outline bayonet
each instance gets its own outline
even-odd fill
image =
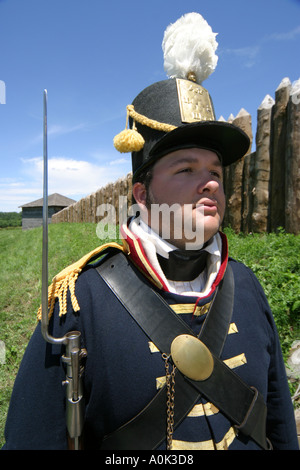
[[[48,153],[47,130],[47,90],[44,90],[43,111],[43,231],[42,254],[42,312],[41,327],[43,336],[46,341],[53,344],[58,343],[66,344],[67,340],[66,336],[59,338],[55,338],[49,334],[48,329]]]
[[[80,438],[82,434],[84,418],[84,406],[82,380],[83,367],[81,361],[86,355],[86,350],[81,348],[81,333],[78,331],[72,331],[61,337],[56,338],[49,334],[48,279],[48,153],[47,130],[47,90],[44,90],[43,103],[43,231],[42,254],[42,307],[41,328],[42,334],[46,342],[53,344],[61,344],[65,345],[65,353],[61,359],[66,365],[66,379],[63,383],[66,387],[66,423],[70,444],[70,448],[77,450],[80,448]]]

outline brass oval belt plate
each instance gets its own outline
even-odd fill
[[[173,341],[171,345],[171,356],[173,361],[176,366],[184,375],[193,380],[200,381],[207,379],[212,373],[214,366],[214,361],[212,355],[206,345],[197,338],[190,335],[178,335]]]

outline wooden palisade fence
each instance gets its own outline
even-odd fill
[[[238,162],[225,169],[224,176],[224,185],[227,202],[227,209],[224,220],[223,226],[231,226],[235,232],[266,232],[276,231],[280,226],[289,233],[300,234],[300,79],[292,85],[289,79],[284,78],[275,92],[275,100],[268,95],[264,99],[257,111],[257,128],[255,138],[256,147],[255,151],[251,153],[251,145],[246,156]],[[103,204],[110,204],[115,207],[117,218],[119,211],[119,196],[126,196],[128,208],[131,203],[131,173],[113,183],[109,184],[52,216],[52,222],[98,222],[101,218],[97,213],[97,207]],[[236,117],[230,117],[229,121],[243,129],[249,136],[252,144],[253,139],[252,130],[252,118],[243,108]]]

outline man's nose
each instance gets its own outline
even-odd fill
[[[206,177],[202,177],[198,183],[197,190],[200,194],[204,192],[214,193],[215,192],[219,189],[219,182],[215,180],[208,176],[204,176]]]

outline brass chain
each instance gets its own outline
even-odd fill
[[[174,421],[175,394],[175,372],[176,368],[174,364],[170,373],[170,367],[169,358],[171,357],[164,353],[161,355],[165,362],[166,381],[167,399],[167,450],[171,450],[172,446],[173,431]]]

